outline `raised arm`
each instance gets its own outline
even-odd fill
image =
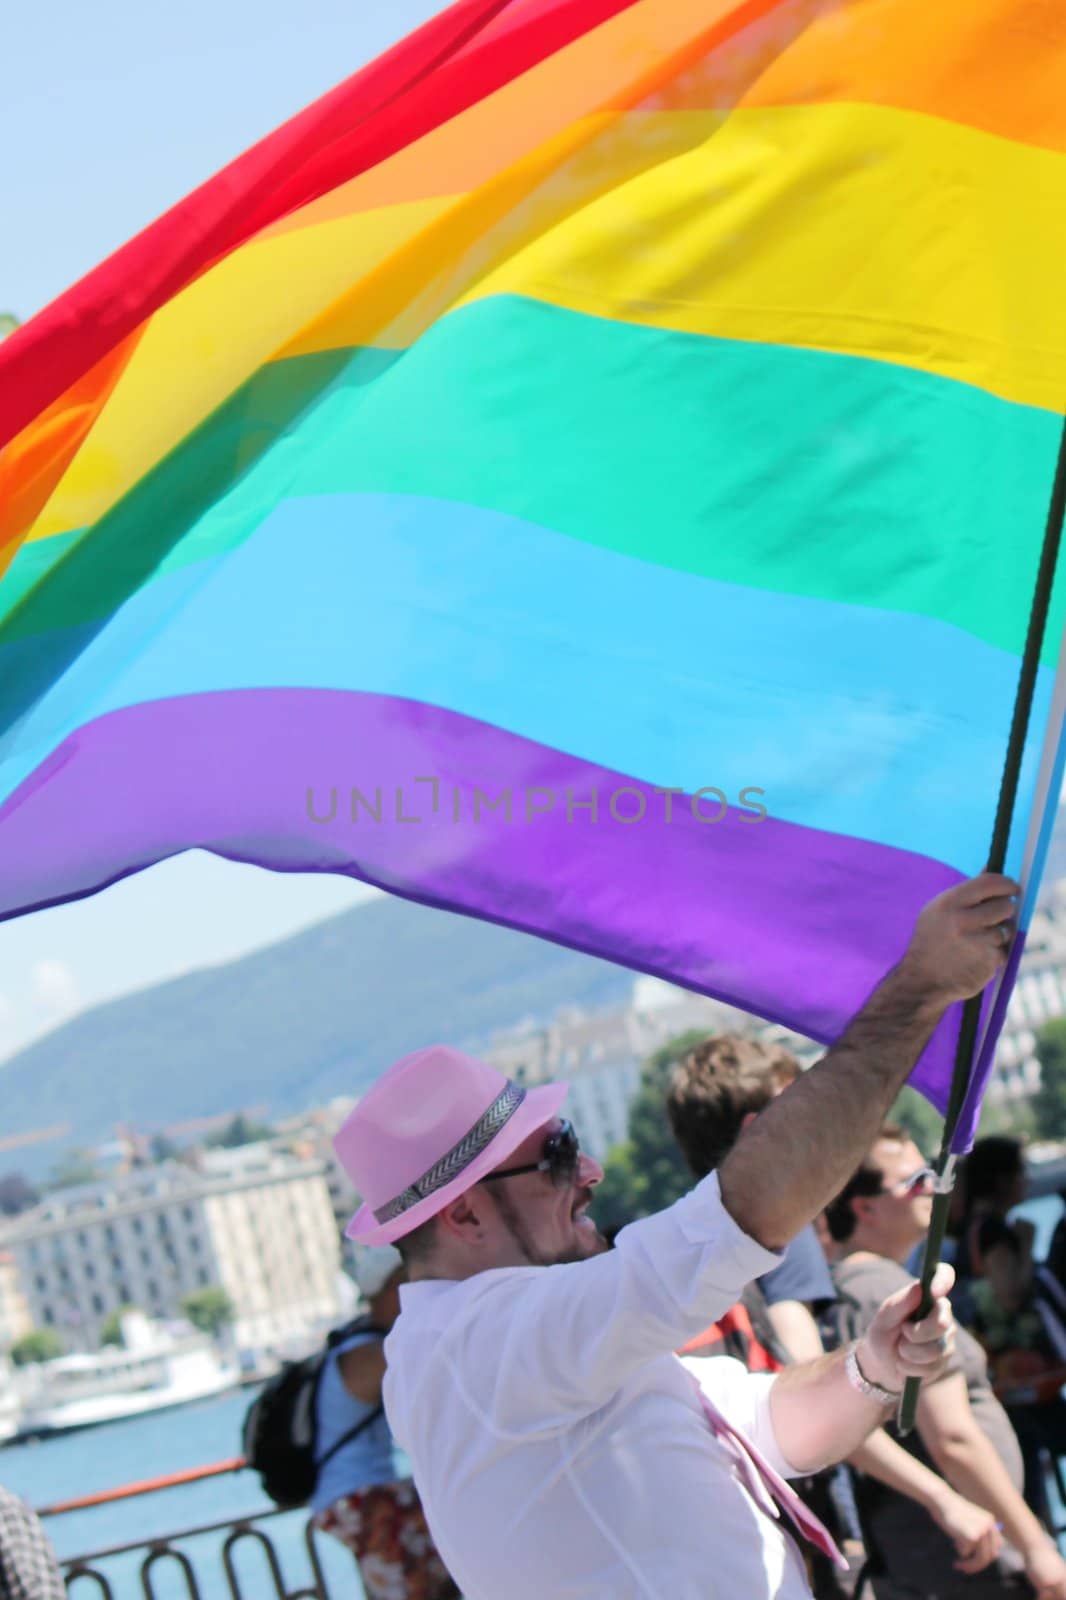
[[[1018,885],[1000,875],[987,873],[943,893],[924,908],[902,961],[884,980],[826,1056],[764,1110],[720,1166],[722,1200],[743,1231],[770,1249],[780,1249],[841,1190],[877,1133],[887,1111],[949,1005],[981,992],[1004,961]]]
[[[722,1165],[673,1206],[623,1229],[612,1251],[585,1262],[484,1274],[476,1296],[467,1296],[467,1316],[447,1336],[469,1346],[458,1370],[492,1373],[490,1414],[504,1429],[542,1431],[597,1409],[646,1361],[675,1350],[705,1329],[738,1299],[746,1283],[778,1264],[767,1252],[781,1247],[840,1191],[880,1126],[886,1109],[948,1004],[982,988],[1002,962],[1004,945],[994,929],[1012,917],[1014,884],[996,875],[984,875],[937,898],[923,911],[904,960],[874,994],[838,1046],[759,1116]],[[513,1313],[508,1318],[478,1315],[481,1297],[506,1297]],[[873,1426],[872,1418],[853,1439],[856,1444]]]

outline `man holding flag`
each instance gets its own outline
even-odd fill
[[[809,1593],[802,1562],[780,1515],[823,1550],[832,1542],[782,1481],[848,1455],[896,1403],[905,1378],[939,1377],[953,1348],[948,1269],[937,1274],[932,1314],[914,1323],[920,1289],[913,1283],[885,1302],[857,1346],[769,1377],[754,1377],[726,1360],[701,1364],[699,1381],[670,1353],[721,1314],[842,1186],[948,1006],[981,992],[1002,964],[1012,931],[1017,884],[988,872],[940,895],[923,909],[905,953],[822,1061],[764,1114],[719,1169],[670,1209],[625,1229],[611,1252],[587,1214],[601,1172],[559,1116],[566,1085],[524,1088],[454,1050],[431,1046],[395,1064],[366,1095],[336,1137],[337,1152],[364,1200],[347,1232],[365,1243],[395,1242],[409,1264],[399,1320],[387,1343],[386,1408],[395,1434],[410,1455],[431,1528],[447,1565],[470,1600],[629,1597],[797,1600]]]

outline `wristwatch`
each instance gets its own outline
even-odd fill
[[[866,1397],[887,1408],[896,1406],[900,1399],[900,1391],[891,1391],[867,1379],[860,1368],[857,1351],[860,1341],[855,1341],[850,1345],[845,1359],[844,1368],[846,1376],[851,1386]]]

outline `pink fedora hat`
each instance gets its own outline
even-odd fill
[[[433,1045],[410,1054],[392,1065],[360,1101],[332,1140],[339,1160],[364,1202],[346,1227],[346,1235],[365,1244],[387,1244],[413,1231],[496,1167],[533,1132],[554,1118],[568,1091],[568,1084],[556,1083],[525,1089],[488,1065],[444,1045]]]

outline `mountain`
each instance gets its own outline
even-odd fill
[[[506,929],[385,897],[367,902],[261,951],[224,965],[199,971],[87,1011],[11,1058],[0,1070],[3,1137],[70,1122],[69,1145],[88,1145],[108,1136],[117,1122],[148,1130],[245,1106],[264,1106],[274,1117],[366,1088],[392,1059],[438,1038],[475,1051],[496,1032],[526,1017],[546,1021],[561,1005],[606,1006],[628,994],[634,976],[626,970]],[[51,1140],[0,1154],[0,1166],[40,1171],[55,1162],[62,1146]]]
[[[344,1093],[360,1093],[396,1056],[438,1038],[477,1051],[498,1031],[526,1017],[544,1022],[566,1003],[594,1009],[624,999],[633,981],[628,970],[498,927],[382,896],[237,961],[190,974],[87,1011],[0,1065],[0,1138],[70,1123],[69,1137],[0,1151],[0,1171],[15,1168],[40,1177],[68,1146],[96,1144],[120,1123],[147,1130],[254,1105],[277,1117]],[[1066,876],[1066,809],[1058,817],[1045,883]]]

